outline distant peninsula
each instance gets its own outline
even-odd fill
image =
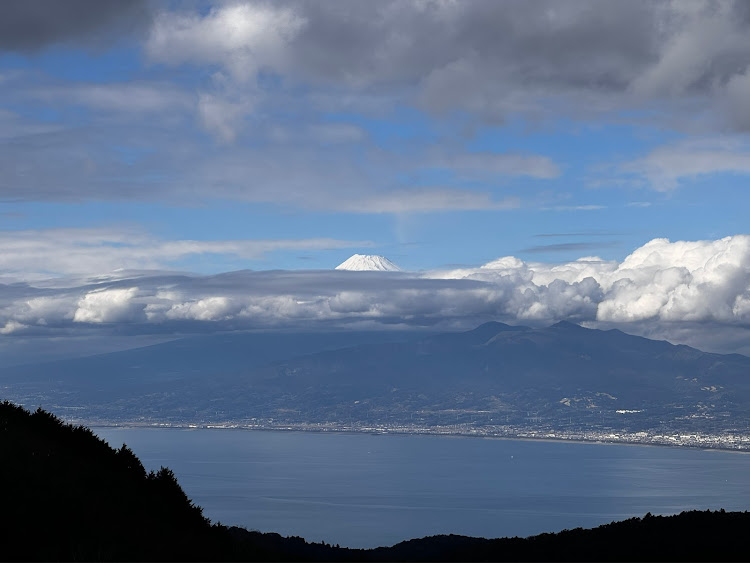
[[[202,509],[191,502],[168,467],[149,473],[126,445],[114,450],[85,427],[67,424],[41,408],[32,413],[7,401],[0,403],[0,476],[3,488],[0,559],[31,561],[170,561],[174,560],[259,561],[598,561],[672,560],[695,561],[748,559],[745,532],[750,524],[750,512],[694,511],[672,516],[644,516],[585,530],[581,528],[526,538],[487,539],[448,535],[409,540],[392,546],[366,550],[345,548],[288,537],[213,524],[202,515]]]

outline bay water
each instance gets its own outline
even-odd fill
[[[211,429],[94,428],[95,432],[115,448],[126,442],[149,470],[171,467],[188,496],[215,522],[350,547],[375,547],[424,536],[449,533],[485,537],[524,536],[578,527],[590,527],[643,514],[672,514],[691,509],[749,510],[750,506],[750,455],[729,452],[640,446],[414,435],[386,435]]]

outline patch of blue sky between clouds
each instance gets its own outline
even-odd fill
[[[5,279],[99,275],[121,267],[219,274],[234,270],[327,270],[356,253],[384,255],[411,273],[463,267],[472,270],[503,257],[567,268],[586,256],[619,262],[654,239],[703,241],[699,246],[748,232],[746,213],[750,206],[750,36],[744,3],[518,2],[415,3],[351,1],[343,12],[336,2],[147,4],[131,30],[118,29],[123,4],[98,5],[103,28],[95,21],[78,37],[78,18],[35,22],[21,17],[18,25],[34,24],[0,55],[0,238],[6,246]],[[733,287],[735,317],[745,319],[748,288]],[[23,3],[0,4],[1,22],[12,22]],[[50,31],[33,43],[26,39],[41,29]]]

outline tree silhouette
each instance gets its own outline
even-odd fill
[[[750,513],[693,511],[670,517],[650,515],[609,524],[590,530],[577,529],[527,538],[484,539],[449,535],[406,541],[392,547],[363,550],[341,548],[323,543],[308,543],[304,539],[212,525],[182,490],[173,472],[166,467],[147,473],[140,461],[126,445],[114,450],[84,427],[68,425],[53,415],[38,408],[33,414],[6,401],[0,406],[0,560],[74,561],[262,560],[273,561],[548,561],[724,560],[745,561],[749,556],[744,534],[750,525]]]

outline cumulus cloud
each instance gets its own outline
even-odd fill
[[[628,321],[655,318],[668,321],[700,321],[747,322],[750,318],[741,306],[750,294],[750,236],[739,235],[714,241],[680,242],[671,243],[665,239],[656,239],[638,249],[628,257],[608,279],[609,290],[596,315],[599,320]]]
[[[166,319],[183,319],[205,321],[223,320],[229,318],[232,313],[236,314],[240,311],[233,307],[230,299],[226,297],[206,297],[208,298],[174,304],[167,310],[163,313]],[[152,308],[151,312],[151,318],[156,318],[156,310]]]
[[[656,239],[637,249],[621,263],[591,257],[564,264],[527,263],[512,257],[502,258],[475,269],[467,269],[430,273],[432,277],[480,280],[504,289],[503,313],[521,320],[575,318],[587,321],[626,323],[653,320],[667,322],[711,322],[740,324],[749,322],[747,303],[750,292],[750,235],[738,235],[714,241],[672,242],[666,239]]]
[[[87,292],[78,302],[78,306],[73,317],[73,322],[88,323],[118,323],[135,321],[143,318],[144,305],[133,302],[138,292],[137,286],[130,288],[103,289]]]
[[[716,334],[733,328],[740,331],[750,323],[750,235],[737,235],[717,240],[672,242],[657,238],[637,249],[621,262],[605,260],[592,256],[561,264],[527,262],[514,257],[503,257],[479,267],[439,271],[390,273],[325,270],[275,271],[243,271],[207,276],[143,272],[88,280],[84,285],[31,283],[4,287],[0,295],[0,325],[3,334],[53,333],[81,328],[126,326],[137,333],[152,333],[294,327],[300,329],[352,325],[469,328],[489,319],[521,324],[543,325],[560,320],[570,320],[596,327],[613,328],[697,344],[703,327]],[[742,342],[729,340],[740,349]]]

